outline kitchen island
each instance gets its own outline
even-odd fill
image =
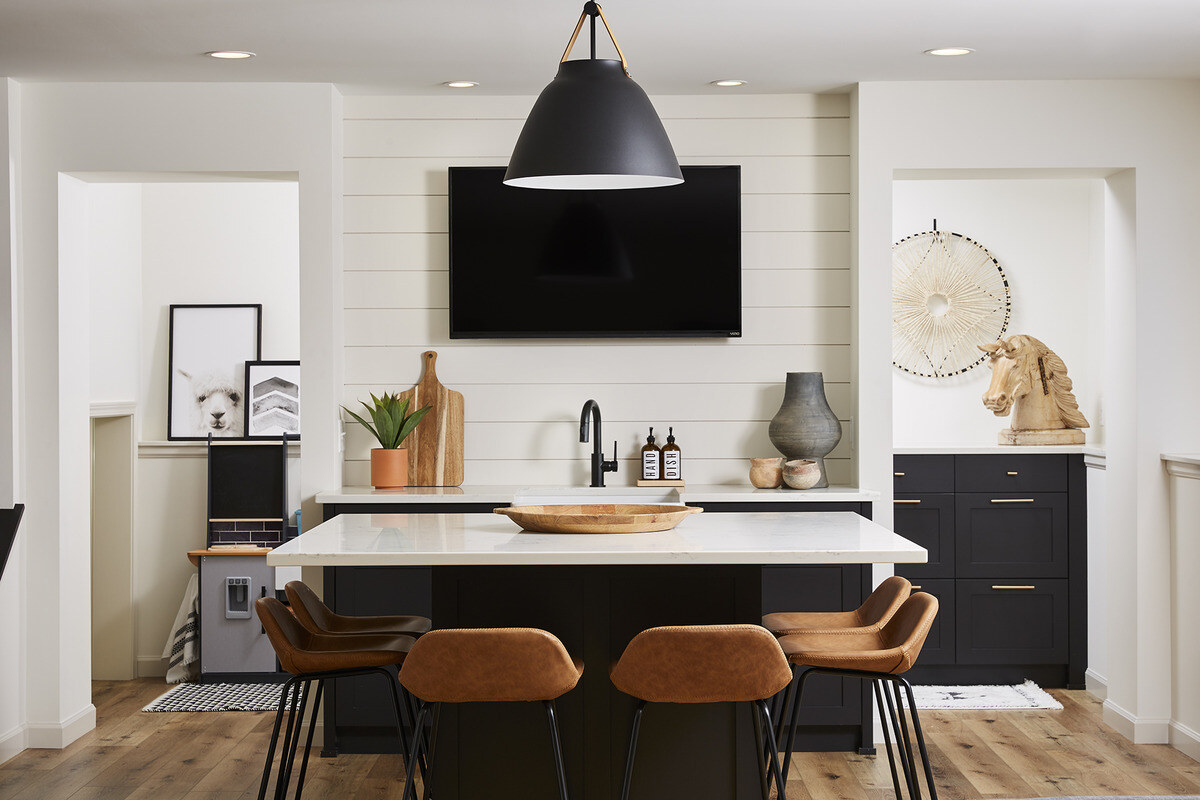
[[[871,563],[924,562],[925,550],[851,511],[789,514],[771,511],[696,514],[671,531],[642,534],[582,535],[528,533],[499,515],[471,513],[341,514],[271,552],[268,564],[324,567],[325,600],[341,613],[425,613],[440,627],[531,626],[549,630],[588,665],[580,685],[558,702],[571,797],[608,800],[618,791],[633,703],[608,682],[608,669],[636,633],[654,625],[758,622],[764,609],[764,574],[773,569],[810,569],[817,584],[852,564],[854,580],[830,584],[829,607],[842,608],[869,590]],[[648,710],[642,731],[635,796],[755,797],[759,790],[749,710],[725,705],[657,705]],[[536,704],[447,706],[441,720],[435,793],[441,798],[554,797],[556,793],[544,720]],[[363,683],[345,681],[326,717],[326,752],[382,752],[395,747],[387,730],[390,712]],[[869,724],[824,724],[819,702],[805,721],[842,749],[871,748]],[[839,694],[829,704],[840,705],[842,691],[859,692],[859,686],[830,681],[822,691]]]

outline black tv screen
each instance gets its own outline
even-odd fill
[[[571,191],[520,188],[503,185],[504,167],[453,167],[449,168],[450,296],[450,338],[587,337],[737,337],[741,335],[740,232],[740,166],[683,166],[684,183],[675,186],[624,190]]]

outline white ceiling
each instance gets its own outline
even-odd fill
[[[712,80],[736,76],[751,82],[739,92],[770,93],[842,90],[859,81],[988,79],[1200,78],[1200,0],[755,0],[611,0],[602,4],[636,80],[651,94],[688,94],[723,91],[706,85]],[[0,0],[0,75],[28,81],[239,81],[332,82],[348,94],[380,92],[410,94],[450,92],[440,82],[455,79],[479,80],[478,94],[532,94],[549,82],[583,4],[580,0],[45,0]],[[218,61],[201,55],[215,49],[249,49],[259,56],[247,62]],[[933,59],[921,51],[949,45],[975,47],[973,56]],[[587,55],[585,33],[575,55]],[[612,57],[606,42],[599,55]]]

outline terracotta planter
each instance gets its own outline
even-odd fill
[[[371,450],[371,484],[376,488],[400,488],[408,485],[408,448],[388,449],[376,448]]]

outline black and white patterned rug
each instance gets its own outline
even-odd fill
[[[970,685],[966,686],[914,686],[913,691],[918,710],[977,710],[1000,709],[1063,709],[1061,704],[1031,680],[1026,680],[1023,684],[1007,686]]]
[[[176,686],[143,708],[142,712],[204,712],[227,711],[275,711],[278,707],[282,684],[276,683],[218,683],[214,684],[184,683]]]

